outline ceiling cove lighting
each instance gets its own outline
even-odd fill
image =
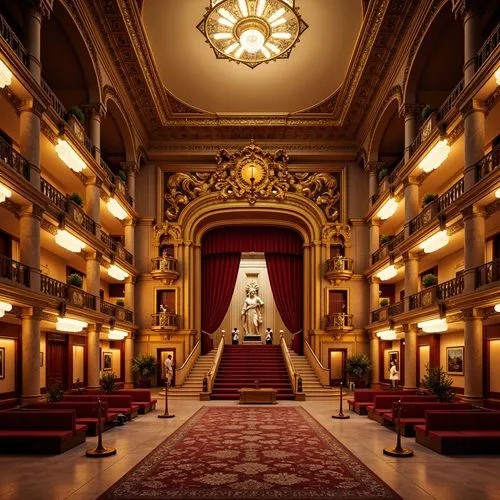
[[[123,330],[114,329],[110,329],[108,333],[108,339],[113,340],[122,340],[128,336],[128,332]]]
[[[308,27],[299,14],[294,0],[210,0],[210,4],[204,17],[197,27],[214,51],[217,58],[230,59],[253,68],[264,62],[268,62],[280,58],[288,58],[292,50],[298,41],[300,36]]]
[[[420,244],[419,247],[426,253],[431,253],[447,245],[449,241],[449,237],[446,230],[443,230],[433,235]]]
[[[390,218],[396,211],[398,207],[398,202],[394,199],[396,198],[390,198],[381,208],[378,212],[377,215],[381,220],[385,220]]]
[[[122,206],[115,198],[110,198],[108,202],[107,203],[107,207],[110,213],[115,217],[120,220],[123,220],[128,217],[128,213]]]
[[[495,71],[494,75],[496,80],[496,84],[499,85],[500,85],[500,68],[499,68]]]
[[[495,193],[495,197],[500,199],[500,188],[496,190]]]
[[[13,74],[12,73],[6,65],[1,61],[0,62],[0,88],[4,88],[5,86],[9,86],[12,82],[12,78]]]
[[[73,148],[68,142],[62,139],[58,139],[58,143],[55,147],[56,152],[60,159],[72,170],[77,173],[81,172],[82,170],[86,168],[86,164]]]
[[[11,311],[13,307],[12,304],[2,301],[0,301],[0,317],[3,317],[5,314],[5,312],[9,312]]]
[[[448,330],[448,326],[446,318],[438,318],[440,319],[435,319],[417,323],[417,326],[422,329],[426,333],[438,333],[443,332]]]
[[[77,253],[81,252],[85,248],[86,244],[77,238],[67,231],[65,230],[58,229],[55,238],[56,243],[60,246],[72,252]]]
[[[498,305],[497,303],[494,307],[495,312],[496,312],[500,313],[500,302]]]
[[[436,169],[445,161],[449,154],[451,148],[448,144],[448,139],[443,139],[436,144],[420,163],[419,166],[426,174]]]
[[[78,333],[88,326],[88,323],[86,322],[64,317],[57,317],[56,330],[59,331],[73,333]]]
[[[397,275],[397,271],[394,265],[389,265],[389,266],[385,268],[377,274],[375,275],[382,281],[386,281],[392,278]]]
[[[387,330],[381,331],[376,334],[381,340],[395,340],[397,337],[395,332],[393,329],[389,329]]]
[[[130,275],[125,271],[119,267],[114,264],[111,264],[107,270],[108,275],[120,281],[122,281]]]
[[[10,198],[12,195],[12,191],[8,188],[2,184],[0,182],[0,203],[2,203],[7,199],[5,198]]]

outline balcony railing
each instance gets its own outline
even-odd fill
[[[41,79],[41,86],[43,90],[47,95],[50,99],[52,107],[58,116],[65,122],[67,115],[67,111],[65,107],[50,87],[45,80]]]
[[[353,268],[353,259],[348,258],[339,256],[327,260],[327,270],[326,268],[327,273],[334,272],[351,272],[352,274]]]
[[[444,300],[462,294],[464,290],[464,276],[461,274],[455,278],[442,283],[436,286],[438,287],[437,295],[439,299]]]
[[[151,259],[152,265],[152,272],[177,272],[177,259],[169,256],[163,257],[158,257]]]
[[[410,222],[409,227],[410,235],[418,231],[429,224],[436,216],[438,212],[438,204],[436,200],[425,206],[421,212],[414,218]]]
[[[450,111],[453,107],[464,87],[464,79],[462,79],[455,87],[437,111],[436,116],[438,122],[442,121],[444,118]]]
[[[133,323],[133,312],[120,306],[107,302],[101,301],[100,309],[102,313],[115,318],[120,321],[129,322]]]
[[[29,162],[8,143],[4,138],[0,137],[0,159],[2,160],[11,167],[18,173],[23,176],[26,180],[30,181],[30,166]]]
[[[43,178],[40,178],[40,189],[43,194],[55,205],[61,210],[64,211],[66,210],[67,197]]]
[[[457,182],[449,189],[442,195],[438,198],[437,203],[438,207],[438,211],[443,211],[452,205],[463,195],[464,191],[464,182],[463,178]]]
[[[41,293],[67,301],[67,303],[73,306],[85,309],[96,310],[97,297],[86,292],[78,288],[59,281],[44,275],[41,275]]]
[[[425,141],[431,134],[435,128],[436,124],[436,117],[435,113],[432,113],[421,126],[415,138],[409,148],[409,153],[411,157],[416,151]]]
[[[178,317],[176,313],[172,312],[159,312],[161,313],[152,314],[152,329],[160,329],[173,330],[178,328]]]
[[[100,234],[101,236],[101,241],[113,252],[118,256],[127,262],[133,265],[133,255],[128,251],[124,248],[122,244],[116,241],[108,234],[101,230]]]
[[[480,49],[477,54],[476,67],[476,72],[481,67],[489,56],[495,49],[499,45],[500,41],[500,24],[498,24]]]
[[[402,301],[397,302],[397,303],[390,305],[388,309],[388,313],[389,317],[391,317],[401,313],[404,312],[404,302]]]
[[[390,174],[388,178],[389,183],[392,184],[395,182],[398,172],[401,170],[405,163],[405,158],[403,157],[394,168]]]
[[[110,182],[114,184],[115,180],[115,175],[105,161],[101,158],[100,160],[100,164],[103,169],[105,170],[109,180],[110,180]]]
[[[484,178],[500,166],[500,144],[493,149],[478,162],[476,163],[475,168],[475,179],[476,183],[480,182]]]
[[[479,266],[475,270],[475,288],[477,288],[494,283],[500,281],[500,258],[499,258]]]
[[[30,267],[14,260],[4,255],[0,255],[0,277],[23,285],[30,288]]]
[[[381,245],[379,249],[375,251],[372,255],[372,265],[379,261],[388,256],[390,252],[394,251],[399,244],[404,241],[404,230],[402,230],[393,237],[388,242]]]
[[[3,16],[0,15],[0,36],[3,38],[16,54],[23,64],[27,67],[28,65],[28,53],[26,49],[20,41],[6,21]]]
[[[434,286],[429,287],[415,294],[408,297],[409,310],[419,309],[420,308],[435,305],[437,300],[445,300],[463,293],[464,287],[464,279],[463,274],[453,279]]]
[[[371,314],[372,322],[385,321],[388,319],[388,311],[389,307],[385,306],[371,312]]]
[[[353,314],[337,313],[331,313],[326,316],[326,330],[352,330],[353,326]]]

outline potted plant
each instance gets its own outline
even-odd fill
[[[428,275],[424,275],[422,279],[422,283],[425,288],[430,287],[436,285],[438,281],[437,276],[436,276],[433,274],[426,274]]]
[[[100,385],[103,391],[106,392],[111,392],[115,390],[116,388],[116,383],[117,379],[116,375],[112,372],[106,372],[108,373],[103,373],[103,374],[100,380]]]
[[[426,104],[422,110],[421,115],[421,119],[423,123],[431,114],[437,110],[438,109],[429,104]]]
[[[346,362],[346,372],[349,377],[350,381],[354,382],[356,388],[360,388],[366,386],[366,381],[365,379],[371,369],[372,365],[369,358],[366,354],[362,354],[358,353],[360,354],[355,354],[349,357]]]
[[[79,194],[75,192],[68,196],[68,199],[72,201],[76,204],[81,207],[83,207],[83,200]]]
[[[79,106],[73,105],[68,109],[67,114],[67,118],[74,117],[82,126],[85,122],[85,115],[83,111]]]
[[[118,298],[116,301],[116,305],[122,307],[126,306],[125,305],[125,302],[123,298]]]
[[[379,182],[383,181],[388,175],[388,173],[389,173],[387,168],[382,168],[378,173],[378,178]]]
[[[384,245],[390,242],[392,238],[392,236],[390,235],[381,235],[380,238],[380,244],[383,245]]]
[[[118,175],[123,182],[125,183],[127,179],[126,174],[127,173],[123,170],[121,168],[118,172]]]
[[[426,366],[426,373],[421,382],[422,386],[430,391],[434,395],[437,397],[440,402],[446,402],[453,401],[455,394],[453,390],[452,391],[453,380],[449,377],[441,366],[437,367],[431,367],[428,363]]]
[[[46,390],[47,392],[47,400],[50,402],[55,402],[62,401],[64,396],[64,391],[62,386],[61,383],[57,382],[48,386]]]
[[[78,288],[82,288],[83,284],[83,279],[81,275],[77,273],[71,273],[71,274],[67,276],[67,283]]]
[[[152,355],[146,355],[138,354],[133,358],[132,365],[132,371],[138,374],[139,379],[138,383],[139,387],[151,387],[151,379],[154,375],[156,373],[157,365],[155,357]]]
[[[422,207],[424,207],[429,204],[436,200],[438,197],[439,196],[435,193],[428,193],[423,197],[422,202]]]
[[[385,298],[384,298],[380,300],[380,307],[385,307],[389,305],[389,299]]]

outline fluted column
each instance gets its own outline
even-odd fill
[[[418,215],[420,211],[419,190],[419,186],[418,181],[414,178],[409,177],[405,179],[404,184],[405,213],[405,238],[409,237],[410,234],[409,229],[409,224],[412,219]]]
[[[132,362],[134,355],[134,342],[132,334],[131,334],[125,338],[124,343],[124,356],[125,360],[124,379],[124,388],[129,389],[134,387],[134,381],[132,369]]]
[[[40,225],[43,213],[42,209],[35,205],[31,205],[23,210],[20,214],[20,223],[19,227],[20,233],[20,261],[25,264],[31,267],[30,282],[30,288],[38,292],[40,288]]]
[[[32,308],[30,309],[24,309],[21,316],[22,322],[22,406],[35,402],[40,399],[40,326],[43,308]]]
[[[132,219],[127,219],[124,223],[124,229],[125,249],[135,256],[135,229],[136,221]]]
[[[486,247],[485,242],[485,210],[474,206],[471,206],[463,212],[464,228],[464,284],[466,293],[474,292],[475,286],[475,275],[474,268],[485,263],[485,251]]]
[[[415,324],[407,325],[407,329],[405,333],[405,338],[404,377],[405,383],[404,390],[411,390],[416,389],[417,385],[417,328]]]
[[[380,223],[379,219],[373,219],[369,221],[369,251],[370,255],[369,258],[371,264],[371,256],[375,251],[379,249],[380,243],[379,228],[380,230]]]
[[[380,383],[379,376],[380,370],[379,366],[380,352],[380,341],[378,336],[373,332],[370,335],[370,358],[372,363],[371,378],[371,389],[377,389]]]
[[[465,361],[464,366],[464,401],[475,403],[480,402],[484,399],[483,376],[483,319],[475,310],[471,309],[463,310],[464,316],[464,357]]]
[[[462,113],[464,117],[464,133],[465,149],[464,172],[464,191],[466,192],[474,186],[475,182],[475,164],[484,157],[485,133],[485,118],[486,108],[483,101],[477,100],[470,100],[462,109]]]
[[[410,156],[410,147],[415,139],[417,132],[417,114],[419,110],[419,106],[414,104],[406,103],[401,107],[400,112],[400,116],[402,115],[404,119],[405,145],[404,154],[405,162],[409,160]]]
[[[100,388],[100,338],[101,324],[90,324],[88,328],[87,341],[87,384],[89,388]]]
[[[21,102],[20,110],[20,149],[21,153],[28,161],[30,165],[30,182],[38,189],[40,189],[40,120],[44,109],[41,103],[35,100],[27,99]]]

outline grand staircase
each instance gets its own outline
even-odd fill
[[[224,350],[211,397],[214,400],[239,400],[239,389],[245,387],[255,387],[257,379],[260,387],[272,388],[277,389],[277,400],[293,400],[294,396],[280,346],[274,345],[226,345]]]

